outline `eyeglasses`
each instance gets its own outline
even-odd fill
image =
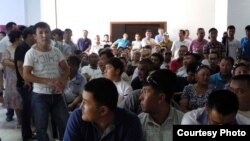
[[[156,82],[158,81],[155,81],[150,75],[146,78],[146,82],[150,84],[154,84],[154,85],[158,86],[160,85]]]

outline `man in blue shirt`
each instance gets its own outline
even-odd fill
[[[92,43],[90,39],[88,37],[88,31],[87,30],[83,30],[83,38],[78,39],[77,43],[78,49],[79,50],[82,52],[86,52],[84,51],[88,52],[90,50]]]
[[[124,38],[118,39],[114,42],[112,46],[117,46],[117,48],[126,48],[130,47],[130,41],[128,39],[128,35],[129,34],[125,33],[124,32],[123,37]]]
[[[142,131],[140,122],[137,116],[129,112],[119,108],[117,108],[118,94],[116,87],[113,82],[105,78],[97,78],[99,79],[94,79],[89,82],[85,85],[85,89],[82,95],[83,99],[80,109],[75,110],[72,114],[68,122],[66,130],[64,136],[64,141],[80,141],[84,140],[89,141],[142,141]]]
[[[247,25],[245,28],[246,33],[246,37],[242,38],[241,41],[240,56],[246,58],[250,59],[250,25]]]

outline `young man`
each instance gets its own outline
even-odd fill
[[[249,103],[250,97],[250,75],[248,74],[243,74],[245,75],[240,75],[233,77],[233,78],[230,84],[229,89],[230,90],[235,93],[238,98],[239,102],[239,113],[240,113],[245,116],[249,119],[250,119],[250,101]]]
[[[250,25],[247,25],[245,28],[246,37],[243,37],[241,40],[241,47],[239,53],[240,51],[240,57],[243,57],[248,59],[249,61],[250,59],[250,41],[249,43],[250,37]]]
[[[235,30],[236,32],[235,26],[231,25],[230,24],[227,28],[227,33],[228,37],[226,39],[226,56],[230,56],[231,57],[236,61],[238,56],[239,56],[238,52],[241,46],[240,41],[236,39],[235,39],[234,35],[235,37]]]
[[[88,52],[90,49],[92,45],[92,41],[88,38],[88,31],[87,30],[83,30],[83,37],[78,39],[77,44],[78,48],[77,49],[83,52]]]
[[[140,122],[137,116],[131,113],[117,107],[118,95],[119,95],[116,87],[113,82],[105,78],[98,78],[92,80],[85,85],[85,89],[82,95],[83,101],[81,107],[73,112],[70,117],[67,126],[64,137],[64,141],[79,141],[83,140],[90,141],[101,141],[99,140],[108,141],[142,141],[142,131],[141,127]]]
[[[114,81],[113,82],[117,88],[119,96],[117,106],[123,108],[124,106],[124,102],[127,96],[132,92],[132,88],[129,83],[123,80],[122,80],[121,76],[124,71],[124,66],[122,62],[119,58],[111,58],[107,63],[105,67],[104,75],[105,77],[106,78],[112,81]]]
[[[171,106],[172,97],[175,91],[176,82],[176,74],[168,70],[164,69],[165,70],[158,70],[149,75],[142,89],[140,97],[142,112],[139,116],[142,126],[144,138],[145,141],[162,141],[169,140],[169,141],[173,140],[173,125],[180,124],[183,116],[182,112]]]
[[[238,125],[245,124],[250,124],[250,120],[249,120],[236,112],[238,112],[239,104],[237,96],[233,93],[227,90],[218,90],[213,92],[209,95],[208,100],[205,107],[204,108],[200,108],[186,113],[185,114],[182,120],[182,124],[185,125],[227,125],[240,124]]]
[[[70,68],[70,72],[69,79],[64,90],[64,95],[65,101],[67,105],[68,111],[72,111],[76,108],[78,107],[82,100],[81,94],[83,90],[84,86],[87,82],[87,80],[78,72],[80,63],[80,59],[76,56],[69,56],[67,60],[67,62]]]
[[[34,115],[36,130],[37,128],[37,137],[38,141],[47,141],[49,140],[48,136],[46,132],[47,131],[49,114],[51,114],[58,128],[60,140],[62,140],[68,117],[67,109],[62,96],[62,92],[68,79],[69,75],[69,68],[61,52],[58,48],[52,47],[50,44],[51,31],[49,25],[43,22],[39,22],[34,25],[34,37],[36,41],[36,45],[32,46],[25,56],[23,68],[23,74],[24,80],[33,83],[32,100],[33,115]]]
[[[32,84],[30,82],[24,81],[23,76],[23,66],[24,58],[26,53],[35,42],[35,40],[33,34],[33,26],[31,26],[23,30],[22,36],[24,40],[24,42],[16,48],[14,59],[14,60],[16,71],[17,80],[16,85],[18,93],[21,95],[22,99],[23,108],[22,109],[22,135],[23,141],[27,141],[28,139],[32,138],[31,123],[31,114],[32,116],[31,109],[31,92],[32,88],[31,86]]]

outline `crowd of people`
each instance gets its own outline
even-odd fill
[[[173,140],[173,125],[250,125],[250,119],[250,25],[245,27],[246,35],[240,41],[234,38],[236,30],[233,25],[227,26],[227,31],[221,42],[217,40],[218,32],[215,27],[208,30],[209,41],[205,39],[205,28],[197,28],[197,38],[192,40],[189,36],[189,30],[179,30],[179,40],[171,41],[168,33],[162,28],[157,29],[159,33],[154,39],[150,29],[145,30],[145,37],[141,38],[139,34],[135,34],[135,40],[131,42],[128,38],[128,34],[124,33],[121,38],[111,42],[107,33],[103,37],[96,35],[94,41],[89,38],[87,30],[83,30],[83,35],[75,44],[71,39],[72,31],[69,27],[63,31],[59,28],[52,30],[46,22],[39,22],[32,26],[21,29],[13,22],[8,22],[6,26],[6,33],[1,31],[0,50],[0,99],[6,109],[6,122],[12,121],[15,113],[17,120],[17,128],[21,128],[22,140],[27,141],[35,138],[39,141],[47,141],[57,139],[67,141],[79,141],[83,139],[92,141],[103,140],[120,141],[124,140],[137,141],[143,140],[148,141]]]

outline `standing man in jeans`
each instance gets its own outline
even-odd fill
[[[24,80],[33,83],[32,100],[32,105],[35,122],[35,124],[37,131],[37,137],[38,141],[49,141],[49,138],[46,132],[47,130],[49,117],[50,113],[54,120],[55,118],[56,125],[58,128],[60,140],[62,140],[64,133],[65,128],[67,123],[68,115],[67,109],[62,96],[62,92],[68,79],[69,73],[69,68],[60,50],[50,45],[51,32],[50,27],[47,23],[43,22],[39,22],[34,25],[34,37],[36,41],[36,45],[32,46],[25,56],[23,68],[23,74]]]
[[[32,91],[31,83],[23,80],[23,66],[24,58],[26,53],[35,42],[33,35],[33,26],[27,27],[29,28],[24,29],[22,35],[24,40],[22,44],[18,46],[15,52],[14,61],[16,70],[17,80],[16,86],[17,88],[18,93],[21,95],[22,99],[23,106],[22,111],[22,135],[23,141],[27,141],[32,138],[31,121],[31,89]]]

